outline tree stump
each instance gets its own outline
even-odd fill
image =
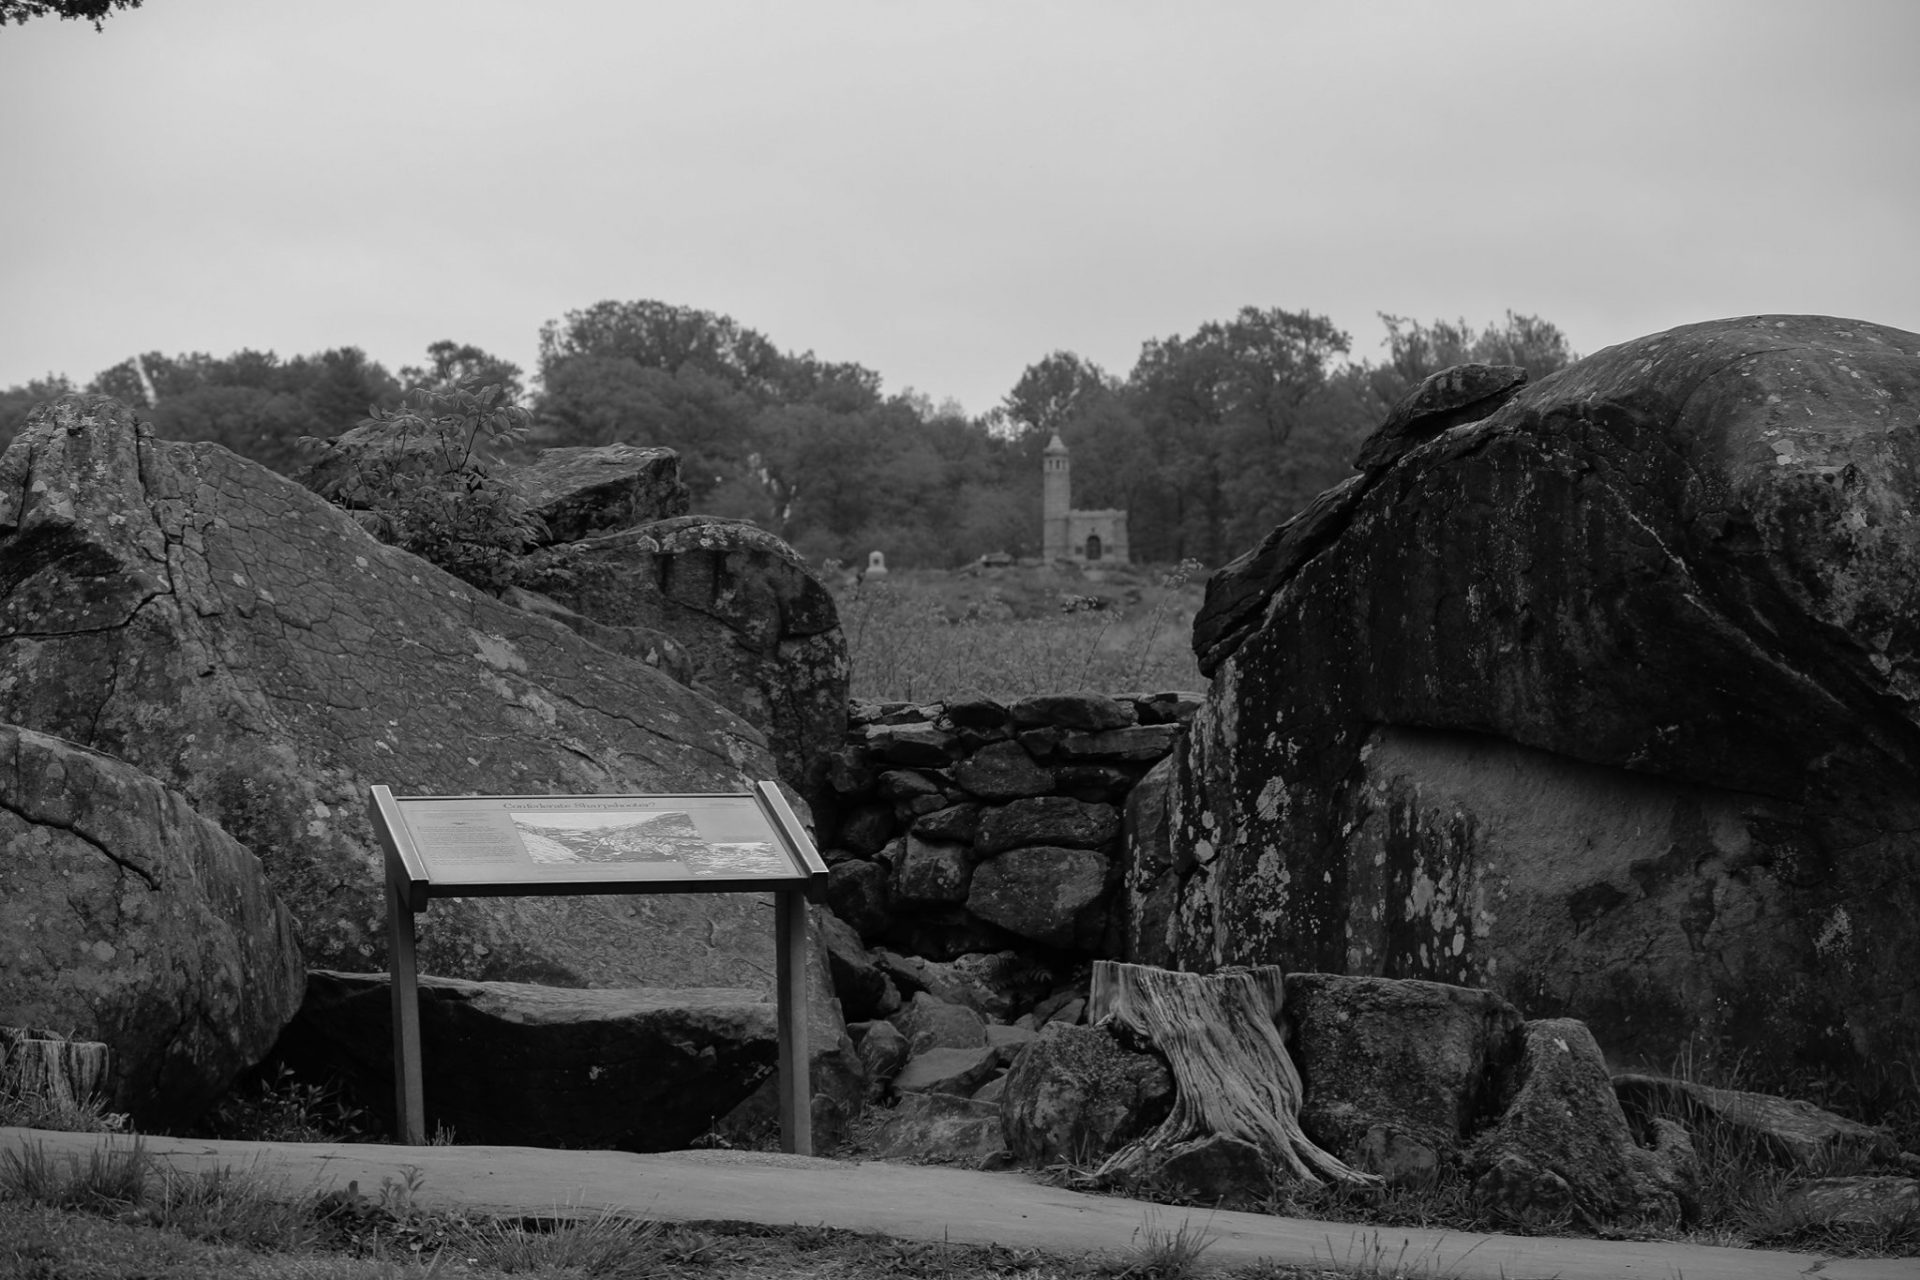
[[[47,1029],[0,1026],[0,1102],[26,1103],[57,1110],[80,1109],[96,1098],[107,1078],[110,1050],[102,1043],[72,1040]]]
[[[1152,1168],[1156,1158],[1182,1143],[1215,1134],[1246,1141],[1260,1149],[1280,1172],[1317,1184],[1324,1178],[1361,1185],[1378,1184],[1378,1176],[1359,1172],[1315,1145],[1298,1126],[1303,1087],[1279,1033],[1277,1020],[1283,1006],[1283,972],[1276,966],[1226,970],[1206,976],[1109,961],[1094,963],[1088,1021],[1111,1023],[1147,1040],[1167,1058],[1177,1085],[1173,1111],[1157,1130],[1111,1156],[1098,1171],[1103,1176]]]

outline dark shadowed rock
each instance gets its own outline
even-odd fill
[[[1141,763],[1156,761],[1165,755],[1182,735],[1180,725],[1162,724],[1158,725],[1137,725],[1091,733],[1068,733],[1058,743],[1054,752],[1068,761],[1111,760]]]
[[[1676,1223],[1693,1191],[1689,1184],[1691,1152],[1676,1125],[1653,1151],[1637,1145],[1615,1097],[1598,1047],[1585,1026],[1571,1019],[1526,1022],[1522,1055],[1514,1075],[1511,1096],[1497,1123],[1478,1137],[1465,1162],[1480,1202],[1497,1211],[1524,1221],[1546,1221],[1568,1213],[1595,1224],[1647,1219]]]
[[[849,1022],[887,1016],[898,1007],[899,999],[891,984],[866,952],[856,931],[832,911],[815,911],[814,926],[821,934],[828,954],[834,991],[841,1004],[844,1018]]]
[[[1016,849],[989,860],[975,868],[967,905],[972,914],[1029,940],[1056,947],[1095,946],[1105,925],[1100,909],[1108,872],[1108,858],[1092,850],[1036,846]]]
[[[1895,1144],[1888,1131],[1857,1123],[1806,1102],[1745,1091],[1715,1088],[1683,1080],[1621,1072],[1613,1077],[1613,1089],[1630,1121],[1639,1126],[1660,1115],[1676,1120],[1698,1136],[1714,1133],[1723,1142],[1733,1147],[1759,1146],[1780,1164],[1831,1173],[1856,1170],[1896,1156]]]
[[[1020,939],[1007,930],[976,915],[963,905],[947,904],[923,907],[894,916],[881,938],[889,947],[904,953],[938,962],[951,961],[970,953],[998,951],[1020,944]]]
[[[882,805],[862,805],[855,809],[840,824],[838,839],[841,846],[862,857],[870,857],[880,851],[894,837],[895,821],[891,807]]]
[[[1097,731],[1121,728],[1135,723],[1136,713],[1130,703],[1119,701],[1103,693],[1032,694],[1016,700],[1007,710],[1013,724],[1023,728],[1046,725],[1082,731]]]
[[[856,1049],[865,1068],[870,1086],[883,1086],[892,1080],[910,1057],[912,1050],[905,1036],[890,1021],[876,1020],[857,1026],[849,1026],[849,1035],[856,1038]]]
[[[1165,1062],[1156,1054],[1127,1049],[1105,1030],[1054,1023],[1049,1023],[1012,1064],[1002,1096],[1002,1118],[1007,1146],[1021,1163],[1040,1167],[1066,1159],[1089,1168],[1149,1131],[1169,1115],[1174,1101],[1174,1080]]]
[[[829,870],[827,897],[832,910],[864,939],[872,940],[882,936],[890,920],[891,875],[886,865],[872,861],[851,859],[834,864]]]
[[[1054,782],[1050,771],[1036,763],[1020,744],[1011,741],[991,744],[954,766],[952,773],[954,783],[969,793],[986,800],[1005,801],[1023,797],[1043,795],[1051,790]]]
[[[870,726],[865,730],[865,747],[873,759],[908,766],[938,768],[950,762],[957,752],[953,735],[930,724],[914,722],[901,724],[881,724]]]
[[[876,962],[907,993],[924,991],[944,1002],[972,1009],[986,1019],[1005,1019],[1016,1005],[1028,1004],[1051,984],[1054,977],[1048,968],[1009,949],[988,953],[966,953],[945,961],[899,954],[882,948],[874,953]]]
[[[1150,694],[1129,695],[1141,724],[1188,723],[1206,701],[1205,692],[1187,691],[1163,691]]]
[[[511,983],[478,983],[424,976],[420,980],[422,1060],[427,1130],[450,1126],[462,1142],[653,1151],[683,1148],[747,1097],[776,1070],[775,1006],[756,991],[737,989],[562,989]],[[317,1079],[336,1074],[358,1104],[391,1124],[394,1102],[390,988],[385,976],[314,971],[299,1016],[285,1034],[278,1054]]]
[[[1111,805],[1088,803],[1062,796],[1043,796],[1016,800],[983,814],[973,845],[983,858],[1020,846],[1043,845],[1097,849],[1111,842],[1119,833],[1119,817]]]
[[[303,488],[215,445],[155,441],[116,400],[69,396],[40,408],[0,464],[0,717],[109,752],[181,790],[199,811],[259,851],[268,880],[293,914],[308,963],[365,969],[383,961],[386,926],[381,864],[365,809],[370,784],[383,781],[402,794],[736,791],[775,771],[757,730],[646,665],[589,644],[566,628],[496,601],[413,556],[371,539],[348,516]],[[762,985],[772,971],[771,915],[760,898],[659,896],[441,899],[421,918],[421,967],[438,974],[576,984]]]
[[[1484,419],[1514,396],[1528,380],[1527,370],[1519,367],[1464,364],[1433,372],[1394,406],[1381,424],[1363,444],[1354,461],[1355,470],[1367,472],[1386,468],[1405,452],[1451,428]]]
[[[1227,1135],[1209,1134],[1177,1144],[1155,1155],[1137,1173],[1172,1197],[1210,1205],[1253,1207],[1270,1192],[1277,1178],[1273,1164],[1256,1144]]]
[[[1055,789],[1061,795],[1091,803],[1121,804],[1136,780],[1137,771],[1113,764],[1082,763],[1061,765],[1055,768]]]
[[[1422,1181],[1445,1159],[1451,1157],[1496,1102],[1497,1081],[1517,1057],[1523,1020],[1518,1010],[1492,992],[1423,981],[1296,973],[1287,975],[1284,1018],[1291,1054],[1302,1079],[1301,1127],[1318,1145],[1365,1171],[1387,1174],[1389,1165]]]
[[[907,838],[904,853],[895,871],[893,901],[901,906],[965,902],[972,875],[972,855],[967,845],[923,839],[916,834]]]
[[[1175,906],[1176,964],[1261,963],[1487,986],[1534,1013],[1581,1017],[1623,1064],[1670,1062],[1689,1038],[1768,1064],[1804,1063],[1850,1074],[1920,1057],[1920,968],[1911,963],[1919,917],[1920,635],[1913,622],[1920,563],[1920,421],[1920,334],[1822,317],[1755,317],[1689,326],[1605,350],[1524,389],[1486,419],[1442,433],[1329,503],[1346,503],[1334,529],[1276,583],[1227,657],[1186,743],[1173,844],[1193,851]]]
[[[183,797],[125,762],[31,731],[0,724],[0,1024],[49,1027],[109,1047],[103,1101],[144,1127],[189,1123],[241,1072],[261,1059],[299,1005],[305,973],[290,914],[267,885],[258,859],[213,823],[197,814]]]
[[[532,462],[511,473],[530,509],[545,522],[549,543],[571,542],[688,514],[689,492],[681,481],[678,456],[673,450],[618,443],[604,446],[543,449]]]
[[[963,802],[922,815],[915,819],[912,829],[914,834],[928,840],[944,840],[969,843],[973,840],[980,820],[981,805],[971,802]]]
[[[1002,1066],[1010,1067],[1037,1037],[1038,1033],[1029,1027],[988,1023],[984,1028],[986,1043],[997,1051]]]
[[[956,727],[974,729],[997,729],[1007,721],[1007,709],[1002,703],[984,696],[965,696],[947,701],[944,705],[944,716],[947,721]]]
[[[743,522],[703,516],[683,516],[585,540],[569,563],[569,580],[543,584],[546,593],[571,609],[605,624],[644,627],[672,636],[690,653],[700,685],[715,699],[765,731],[783,778],[813,804],[826,798],[826,758],[843,745],[846,728],[848,653],[832,596],[804,562],[781,539]]]

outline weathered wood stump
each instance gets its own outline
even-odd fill
[[[47,1029],[0,1026],[0,1101],[32,1103],[59,1109],[81,1108],[100,1094],[109,1069],[109,1048],[103,1043],[72,1040]]]
[[[1147,1040],[1167,1058],[1176,1082],[1176,1102],[1168,1119],[1147,1136],[1111,1155],[1098,1172],[1103,1176],[1148,1171],[1168,1151],[1186,1142],[1216,1134],[1253,1144],[1272,1162],[1275,1171],[1318,1184],[1324,1178],[1355,1184],[1378,1184],[1378,1177],[1357,1171],[1315,1145],[1298,1126],[1303,1087],[1277,1028],[1283,1001],[1283,972],[1276,966],[1226,970],[1206,976],[1109,961],[1096,961],[1091,984],[1089,1021],[1107,1021]]]

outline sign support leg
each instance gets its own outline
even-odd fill
[[[777,1017],[779,1054],[779,1107],[783,1150],[804,1155],[812,1155],[810,1067],[807,1040],[808,1008],[807,960],[808,950],[808,915],[805,895],[798,891],[784,890],[775,892]]]
[[[415,942],[414,913],[401,886],[390,876],[387,885],[390,932],[390,981],[394,1043],[394,1063],[397,1142],[410,1145],[425,1145],[421,1042]]]

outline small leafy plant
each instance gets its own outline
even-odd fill
[[[530,572],[521,558],[547,536],[543,521],[533,513],[497,453],[522,440],[531,418],[502,385],[410,390],[399,409],[374,409],[354,430],[329,440],[303,437],[302,446],[321,455],[313,469],[321,493],[339,505],[366,513],[374,536],[424,558],[482,590],[498,594]]]
[[[236,1087],[220,1100],[202,1126],[210,1136],[259,1142],[312,1142],[363,1141],[369,1139],[367,1111],[347,1101],[337,1085],[300,1080],[284,1062],[258,1078],[251,1088]]]

